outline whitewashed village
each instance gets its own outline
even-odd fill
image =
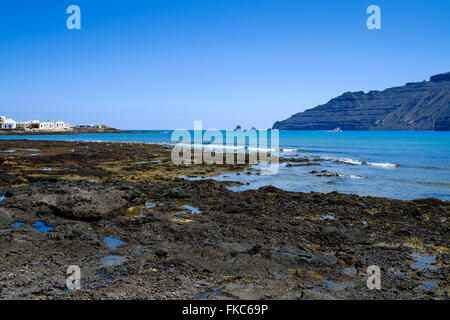
[[[23,122],[19,122],[5,116],[0,116],[0,130],[12,130],[35,131],[71,131],[78,128],[91,129],[98,129],[103,127],[97,124],[84,124],[72,126],[68,123],[63,121],[47,121],[31,120]]]

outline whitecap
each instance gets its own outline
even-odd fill
[[[367,164],[374,166],[380,167],[384,167],[386,168],[391,167],[395,167],[399,166],[397,164],[387,163],[378,163],[368,162]]]
[[[345,164],[358,165],[362,165],[363,163],[362,161],[355,159],[350,158],[332,157],[323,157],[323,159],[330,161],[336,161],[341,162]]]
[[[251,151],[266,152],[273,152],[277,150],[275,149],[267,148],[253,147],[247,147],[247,150]]]
[[[291,149],[281,148],[280,151],[285,152],[295,152],[298,150],[296,149]]]

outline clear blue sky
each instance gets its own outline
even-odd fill
[[[73,123],[101,123],[124,129],[158,129],[193,128],[193,120],[203,120],[205,128],[227,128],[240,124],[246,127],[268,128],[277,120],[282,120],[293,114],[326,102],[346,91],[381,89],[427,79],[433,74],[450,71],[450,1],[408,0],[371,1],[229,0],[149,0],[135,1],[65,0],[44,1],[9,0],[0,2],[0,113],[18,120],[38,119],[64,120]],[[80,5],[83,26],[79,32],[66,29],[66,8],[72,4]],[[382,30],[367,30],[366,25],[366,8],[373,3],[381,7]]]

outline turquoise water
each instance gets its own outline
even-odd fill
[[[334,191],[402,199],[411,199],[433,197],[450,201],[450,132],[394,131],[371,132],[355,131],[340,132],[314,131],[280,131],[279,147],[281,150],[280,155],[285,157],[316,156],[327,159],[318,166],[296,167],[287,167],[282,162],[278,174],[274,176],[229,174],[216,179],[223,180],[235,180],[243,182],[244,186],[231,188],[235,191],[258,188],[265,185],[272,185],[286,190],[307,192],[311,191],[326,192]],[[171,143],[171,131],[164,133],[128,133],[32,136],[2,136],[0,139],[24,139],[90,141],[159,143],[166,144]],[[319,177],[309,172],[313,170],[324,170],[340,176],[334,177]]]

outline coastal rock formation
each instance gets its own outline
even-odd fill
[[[10,202],[12,207],[41,216],[51,214],[67,219],[83,221],[96,221],[102,219],[109,219],[125,214],[129,206],[140,201],[140,193],[136,188],[132,188],[124,185],[101,185],[86,181],[85,182],[71,183],[67,181],[56,181],[58,182],[41,183],[37,183],[29,185],[19,192],[16,192],[20,189],[13,189],[9,191],[6,203]]]
[[[390,88],[383,91],[357,92],[348,92],[331,100],[327,103],[294,115],[286,120],[275,122],[273,129],[290,130],[332,130],[339,127],[343,130],[425,130],[446,131],[450,130],[450,72],[433,76],[427,81],[411,83],[398,87]]]

